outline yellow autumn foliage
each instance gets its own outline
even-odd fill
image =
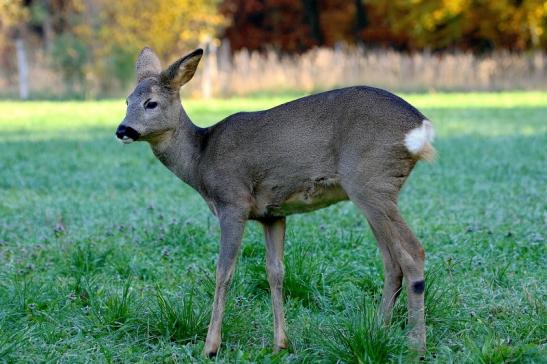
[[[102,24],[99,31],[99,37],[103,51],[108,51],[114,48],[130,50],[137,50],[145,46],[151,46],[162,59],[170,58],[175,54],[180,54],[204,41],[206,37],[214,37],[219,27],[224,24],[224,18],[218,13],[218,0],[149,0],[145,1],[135,0],[120,0],[116,1],[103,1],[101,9]]]
[[[545,25],[547,21],[547,2],[540,0],[485,0],[481,1],[463,0],[393,0],[388,3],[382,0],[369,0],[373,7],[378,8],[393,32],[407,38],[412,48],[417,49],[428,47],[435,49],[449,47],[463,38],[476,42],[487,42],[491,48],[507,48],[517,50],[522,50],[530,48],[544,48],[547,44],[547,36],[545,32]]]
[[[8,40],[10,36],[10,32],[16,27],[22,24],[26,19],[28,15],[28,11],[23,5],[22,0],[0,0],[0,51],[4,47]]]
[[[23,7],[23,0],[0,0],[0,29],[4,31],[9,27],[16,25],[25,19],[27,15],[27,9]]]

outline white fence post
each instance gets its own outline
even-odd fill
[[[18,35],[15,40],[16,52],[17,63],[18,69],[19,93],[19,97],[24,100],[28,99],[29,94],[28,73],[28,66],[26,52],[25,48],[24,41],[21,35]]]
[[[217,77],[218,72],[217,67],[217,47],[214,41],[209,37],[205,43],[206,55],[204,69],[202,79],[202,97],[209,100],[213,95],[213,82]]]

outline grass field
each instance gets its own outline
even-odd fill
[[[219,234],[218,224],[198,195],[166,170],[144,144],[120,145],[112,135],[125,110],[123,100],[91,102],[0,102],[0,362],[200,362],[209,315]],[[399,198],[403,214],[427,251],[426,313],[428,326],[428,361],[484,363],[545,362],[547,341],[546,280],[547,93],[527,93],[405,95],[433,121],[438,133],[438,162],[418,165]],[[286,309],[291,349],[278,355],[272,355],[272,318],[264,264],[264,249],[260,227],[249,222],[228,303],[219,362],[336,362],[407,362],[403,294],[391,327],[379,326],[375,313],[382,285],[381,259],[367,223],[351,203],[344,203],[309,214],[289,217],[286,256]],[[185,102],[187,111],[197,124],[208,125],[235,111],[259,109],[286,101],[282,97]]]

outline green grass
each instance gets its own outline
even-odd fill
[[[206,361],[201,355],[213,292],[214,266],[218,248],[219,228],[201,198],[156,161],[146,144],[120,145],[112,135],[125,110],[124,101],[74,102],[2,102],[0,111],[0,362],[173,362]],[[404,96],[435,122],[439,161],[418,165],[399,199],[403,214],[427,250],[427,271],[428,362],[502,363],[541,362],[546,358],[547,331],[546,292],[547,92],[472,94],[416,94]],[[405,346],[404,293],[396,308],[394,322],[386,327],[377,324],[376,311],[382,286],[381,260],[368,225],[351,203],[342,203],[314,213],[289,217],[286,250],[286,306],[290,351],[272,355],[272,318],[264,264],[264,251],[261,228],[249,222],[228,302],[219,362],[332,362],[337,358],[350,362],[409,361]],[[191,117],[201,125],[211,124],[232,112],[269,107],[286,100],[281,97],[184,102]]]

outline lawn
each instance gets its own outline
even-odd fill
[[[201,355],[212,299],[219,234],[217,222],[197,193],[174,177],[154,157],[146,144],[120,145],[112,136],[126,109],[123,100],[88,102],[0,102],[0,362],[207,362]],[[404,188],[399,203],[405,217],[427,251],[426,313],[428,328],[428,361],[483,363],[543,362],[547,354],[547,257],[546,253],[547,193],[547,92],[402,95],[432,120],[437,132],[438,161],[418,166]],[[290,349],[278,355],[272,355],[272,317],[264,265],[263,236],[258,224],[248,223],[242,250],[228,301],[219,362],[333,362],[338,358],[350,362],[406,362],[404,294],[391,326],[379,326],[375,313],[383,281],[380,255],[366,221],[351,203],[342,203],[316,212],[288,217],[285,290]],[[197,124],[209,125],[234,112],[264,108],[287,101],[287,97],[184,102],[187,111]]]

